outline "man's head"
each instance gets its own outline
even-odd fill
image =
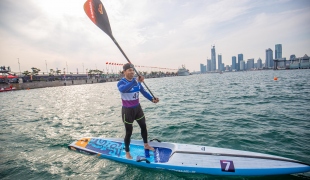
[[[135,72],[133,68],[134,66],[130,63],[125,63],[127,64],[123,65],[123,72],[125,76],[125,78],[131,80],[134,76]]]

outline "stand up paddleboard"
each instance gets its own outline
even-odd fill
[[[259,153],[205,146],[161,142],[150,142],[149,145],[154,147],[155,151],[144,150],[144,145],[143,141],[135,140],[131,140],[130,149],[132,160],[126,158],[125,153],[123,139],[117,138],[97,138],[83,138],[70,144],[68,149],[91,155],[96,155],[100,157],[109,159],[129,164],[151,168],[155,168],[190,173],[200,173],[216,175],[235,175],[254,176],[290,174],[301,173],[310,171],[310,165],[299,161],[282,157]]]

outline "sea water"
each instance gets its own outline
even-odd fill
[[[290,158],[305,162],[310,164],[310,70],[291,70],[271,71],[258,71],[206,74],[177,77],[146,79],[145,82],[154,94],[161,101],[157,104],[153,104],[140,95],[140,101],[146,117],[149,138],[157,138],[162,141],[211,146],[264,153]],[[0,149],[0,178],[5,179],[150,179],[275,179],[289,179],[310,178],[310,173],[306,173],[300,176],[292,175],[257,177],[228,177],[199,174],[190,174],[161,170],[144,168],[86,155],[68,150],[67,145],[82,137],[108,137],[123,138],[125,134],[124,126],[121,117],[121,101],[116,82],[98,84],[65,86],[0,93],[0,135],[1,144]],[[134,123],[132,139],[141,139],[139,124]],[[275,75],[279,80],[274,80]]]

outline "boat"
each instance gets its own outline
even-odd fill
[[[3,92],[16,90],[16,88],[14,87],[10,87],[8,88],[0,88],[0,92]]]
[[[90,155],[95,155],[100,158],[104,158],[120,162],[143,167],[168,170],[189,173],[198,173],[216,175],[223,175],[228,176],[232,175],[245,176],[256,176],[277,175],[301,173],[310,171],[310,164],[295,160],[278,156],[253,152],[213,147],[207,146],[162,142],[157,139],[152,140],[149,143],[150,146],[154,147],[154,151],[145,150],[143,140],[131,140],[130,148],[130,152],[133,159],[127,159],[125,153],[123,139],[119,138],[111,138],[87,137],[86,138],[82,138],[68,145],[68,149]]]
[[[179,71],[177,71],[178,76],[186,76],[190,75],[189,70],[185,68],[185,65],[181,65],[183,66],[177,70]]]

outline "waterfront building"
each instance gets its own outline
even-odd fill
[[[229,69],[231,69],[229,65],[226,65],[225,70],[226,71],[232,71]]]
[[[241,53],[242,54],[238,54],[238,64],[237,68],[239,68],[236,70],[240,70],[240,61],[244,60],[243,59],[243,54]]]
[[[211,53],[211,71],[216,71],[216,55],[215,46],[212,46]]]
[[[276,58],[278,59],[274,59],[274,69],[286,69],[286,64],[287,66],[286,59],[287,58]],[[288,65],[289,67],[289,64]]]
[[[310,59],[308,55],[306,54],[302,57],[298,57],[298,59],[295,55],[291,55],[290,60],[289,68],[292,69],[310,69]]]
[[[308,55],[306,53],[304,56],[300,58],[300,68],[302,69],[306,68],[305,69],[307,68],[308,70],[310,67],[310,60]]]
[[[254,58],[250,59],[248,59],[247,62],[247,70],[253,70],[254,68]]]
[[[295,58],[296,60],[296,56],[297,55],[294,54],[290,55],[290,57],[289,61],[286,62],[286,66],[290,67],[292,65],[290,64],[296,63]]]
[[[276,44],[275,47],[275,59],[279,59],[282,58],[282,44]]]
[[[222,65],[222,55],[220,54],[218,54],[218,70],[221,71],[223,70]]]
[[[236,56],[232,56],[232,68],[231,66],[232,71],[235,70],[236,70]]]
[[[261,58],[260,57],[257,61],[257,69],[261,69],[263,67]]]
[[[286,67],[286,59],[284,58],[282,58],[282,44],[276,44],[275,47],[275,59],[278,60],[277,63],[277,68],[285,69]],[[276,67],[275,65],[274,68]],[[273,62],[275,62],[274,60]]]
[[[293,60],[297,57],[295,56],[297,55],[293,54],[291,55],[290,56],[290,60]]]
[[[206,71],[206,65],[202,64],[200,64],[200,72],[202,73],[206,73],[207,69]]]
[[[264,67],[269,68],[273,68],[273,63],[274,65],[273,60],[273,51],[269,48],[267,49],[266,50],[266,57],[265,64],[266,66]]]
[[[241,59],[240,64],[239,70],[241,71],[246,70],[244,69],[245,65],[245,64],[243,60],[242,61]]]
[[[211,59],[207,59],[207,72],[211,72]]]

